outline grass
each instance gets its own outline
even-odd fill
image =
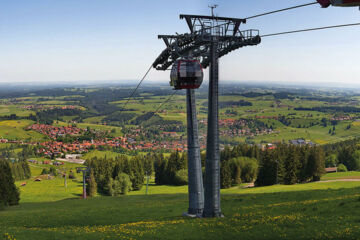
[[[59,176],[54,179],[50,180],[43,180],[40,182],[35,182],[34,179],[26,180],[20,182],[27,182],[26,186],[22,187],[20,185],[21,195],[21,203],[32,202],[57,201],[60,199],[64,199],[79,198],[82,192],[82,187],[81,183],[77,180],[74,181],[70,179],[67,179],[67,188],[64,187],[64,179]],[[80,174],[78,177],[81,178]]]
[[[21,203],[28,202],[34,202],[55,201],[72,198],[78,198],[82,191],[82,186],[80,182],[82,179],[82,175],[76,173],[76,167],[83,166],[79,164],[69,163],[65,162],[65,164],[55,168],[59,169],[64,170],[65,168],[68,173],[71,169],[77,178],[73,180],[71,179],[67,179],[67,188],[64,187],[64,179],[59,175],[53,179],[47,180],[43,180],[39,182],[34,181],[37,176],[39,176],[44,168],[49,168],[53,165],[35,164],[30,164],[31,172],[33,177],[30,179],[17,182],[17,186],[19,187],[21,194]],[[32,158],[38,161],[45,160],[49,160],[44,158]],[[26,186],[19,186],[26,181]]]
[[[360,208],[360,182],[332,182],[301,184],[290,186],[284,186],[280,185],[247,189],[236,187],[222,191],[222,208],[225,218],[211,219],[191,219],[180,216],[186,211],[188,202],[187,191],[187,186],[176,187],[172,186],[159,186],[151,185],[149,189],[149,195],[144,195],[145,185],[140,192],[131,192],[129,196],[113,197],[107,197],[101,196],[84,200],[78,199],[81,192],[81,185],[77,182],[69,181],[67,191],[63,185],[63,179],[57,178],[40,182],[28,181],[27,186],[20,188],[22,198],[20,206],[14,206],[0,212],[0,236],[6,232],[17,239],[154,239],[332,239],[357,239],[360,232],[360,217],[356,213]]]
[[[87,160],[93,158],[93,157],[104,158],[104,157],[109,158],[116,158],[118,156],[124,155],[122,154],[110,151],[105,151],[93,150],[83,155],[82,158],[83,159]]]
[[[0,116],[11,115],[11,114],[15,114],[20,117],[25,117],[30,115],[31,114],[35,114],[35,112],[34,111],[26,110],[21,108],[21,105],[0,105]]]
[[[24,128],[34,123],[33,121],[27,120],[7,120],[5,121],[0,121],[0,138],[5,138],[11,140],[26,140],[37,141],[41,141],[45,139],[45,136],[41,134],[34,131],[25,131]]]
[[[320,179],[323,180],[329,180],[346,179],[360,179],[360,172],[352,171],[348,171],[350,172],[342,172],[330,173],[325,175]]]

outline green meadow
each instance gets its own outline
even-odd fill
[[[122,154],[111,151],[105,151],[93,150],[83,155],[82,158],[83,159],[87,160],[95,157],[100,158],[115,158],[119,156],[124,155]]]
[[[28,120],[6,120],[4,121],[0,121],[0,138],[5,138],[11,140],[25,140],[38,141],[42,141],[47,138],[43,135],[34,131],[26,131],[25,128],[29,126],[35,122]]]
[[[75,181],[68,180],[67,188],[64,187],[64,179],[60,177],[35,183],[32,179],[26,181],[27,185],[23,187],[19,186],[21,193],[21,201],[19,206],[9,207],[0,212],[0,236],[6,233],[15,239],[252,239],[358,239],[360,232],[360,218],[357,213],[360,208],[360,182],[322,182],[285,186],[279,185],[255,188],[245,188],[246,183],[223,191],[221,201],[224,218],[210,219],[193,219],[182,217],[182,213],[186,211],[188,202],[187,195],[187,186],[156,186],[151,178],[148,195],[145,195],[146,185],[140,191],[132,192],[125,196],[115,197],[98,196],[84,200],[80,199],[81,191],[80,174]],[[341,178],[359,176],[358,172],[327,174],[324,178],[337,176]],[[36,171],[32,165],[33,176]]]
[[[20,117],[25,117],[30,115],[31,114],[35,114],[35,112],[30,110],[28,110],[21,108],[21,105],[0,105],[0,116],[4,116],[7,115],[15,114]]]

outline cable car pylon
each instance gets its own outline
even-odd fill
[[[260,44],[261,40],[258,30],[250,30],[240,31],[240,25],[246,23],[246,19],[231,18],[212,16],[190,15],[180,15],[180,19],[185,19],[191,33],[172,35],[159,35],[158,38],[163,40],[166,47],[154,62],[152,67],[164,71],[173,66],[171,73],[171,84],[176,89],[187,89],[187,112],[188,126],[187,130],[188,138],[189,207],[188,214],[193,214],[204,217],[222,217],[220,202],[220,161],[218,101],[219,87],[219,58],[233,51],[246,46],[254,46]],[[200,80],[199,75],[200,71],[196,70],[198,66],[195,59],[199,61],[200,66],[205,69],[209,66],[209,95],[207,140],[204,193],[202,189],[201,161],[200,156],[200,147],[198,147],[198,136],[194,89],[198,88]],[[190,56],[194,59],[190,61],[182,59],[182,56]],[[204,196],[204,203],[202,206],[202,196]]]

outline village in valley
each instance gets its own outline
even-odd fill
[[[35,147],[38,155],[50,159],[66,159],[66,155],[77,154],[85,154],[94,150],[105,149],[119,153],[130,154],[134,152],[187,152],[187,141],[183,119],[177,117],[185,115],[183,97],[179,96],[172,101],[178,103],[178,107],[174,109],[168,105],[155,117],[144,112],[141,106],[129,104],[129,110],[122,112],[115,108],[114,102],[121,108],[121,100],[115,99],[107,104],[107,108],[111,107],[114,113],[105,116],[101,113],[91,113],[86,109],[90,107],[86,102],[82,102],[85,91],[80,89],[75,91],[78,95],[74,95],[55,97],[21,97],[2,100],[1,108],[10,110],[0,118],[12,124],[21,123],[27,119],[32,119],[21,129],[26,133],[36,132],[41,135],[40,139],[15,137],[5,129],[0,132],[0,143],[26,145]],[[312,129],[318,132],[319,127],[330,143],[334,140],[345,133],[351,136],[350,128],[357,128],[357,112],[352,109],[342,113],[334,112],[329,105],[337,107],[348,103],[340,95],[330,100],[321,96],[314,96],[309,100],[296,90],[291,90],[280,99],[276,99],[280,93],[257,93],[250,89],[242,96],[231,97],[231,101],[227,101],[230,89],[224,88],[223,93],[223,99],[219,122],[221,143],[220,147],[231,146],[244,142],[256,145],[261,149],[274,148],[280,143],[287,143],[298,146],[323,144],[323,138],[316,139],[317,135],[310,137]],[[203,151],[206,147],[207,121],[206,117],[200,117],[199,122],[199,134],[200,147]],[[157,97],[152,97],[146,93],[146,97],[138,96],[142,102],[149,101],[155,104]],[[112,114],[117,114],[126,120],[120,123],[111,118]],[[199,105],[204,106],[204,102],[200,98]],[[351,100],[354,107],[355,97]],[[306,107],[306,111],[301,109]]]

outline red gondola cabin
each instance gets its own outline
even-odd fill
[[[329,7],[330,5],[334,6],[347,7],[353,7],[360,6],[360,1],[358,0],[317,0],[320,5],[325,8]]]
[[[175,90],[186,89],[196,89],[200,87],[203,81],[203,70],[201,65],[198,60],[188,59],[181,59],[176,61],[173,65],[171,72],[170,79],[171,77],[170,85],[174,87]]]

